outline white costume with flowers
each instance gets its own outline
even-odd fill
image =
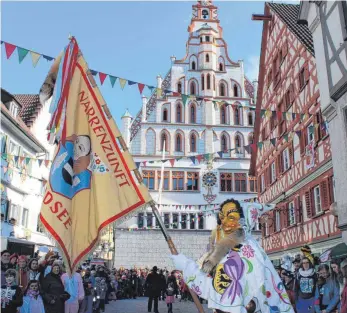
[[[189,287],[199,296],[207,300],[209,308],[219,309],[224,312],[243,313],[247,313],[245,306],[252,300],[257,302],[257,306],[262,313],[280,313],[278,312],[294,313],[283,284],[270,260],[258,242],[252,237],[251,232],[260,215],[266,211],[273,209],[273,205],[265,205],[244,202],[240,203],[242,207],[245,219],[239,221],[245,231],[245,238],[239,251],[230,250],[229,252],[216,267],[215,277],[211,277],[207,274],[201,271],[197,263],[187,258],[183,255],[171,256],[177,270],[183,271],[184,280]]]

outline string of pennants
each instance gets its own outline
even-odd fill
[[[271,144],[275,147],[279,139],[283,138],[287,143],[293,140],[294,135],[297,135],[300,139],[302,134],[302,130],[298,130],[296,131],[292,131],[287,133],[280,137],[271,138],[271,139],[243,146],[244,147],[234,148],[228,149],[224,151],[219,151],[212,153],[200,154],[192,156],[182,156],[174,158],[165,159],[157,160],[150,160],[135,162],[138,169],[142,166],[146,167],[147,164],[166,163],[168,160],[173,168],[176,161],[180,161],[182,159],[190,159],[194,165],[197,161],[199,165],[203,161],[210,161],[216,157],[215,154],[217,154],[221,159],[223,156],[223,154],[235,151],[237,154],[241,152],[242,148],[246,150],[249,154],[254,151],[258,148],[261,150],[265,145],[269,145]],[[316,129],[322,125],[327,132],[326,122],[317,123],[308,127],[311,134],[316,127]]]
[[[1,158],[5,161],[9,162],[13,161],[13,164],[18,167],[22,166],[23,165],[29,166],[31,162],[37,162],[40,168],[41,167],[43,163],[45,167],[49,168],[51,165],[52,161],[47,159],[40,159],[22,156],[5,153],[1,153]]]
[[[121,88],[123,91],[126,85],[130,86],[137,85],[140,93],[142,95],[144,88],[147,87],[151,93],[156,92],[157,96],[160,97],[170,94],[175,97],[181,96],[183,104],[186,105],[188,101],[193,99],[197,101],[212,101],[215,107],[223,105],[236,107],[240,108],[245,107],[251,110],[256,110],[255,106],[248,105],[237,103],[239,104],[232,103],[224,100],[222,101],[217,101],[202,97],[180,93],[172,90],[158,88],[150,85],[123,78],[110,74],[90,69],[91,75],[99,77],[100,83],[102,86],[108,76],[109,82],[112,88],[114,87],[117,80],[118,80]],[[40,53],[3,41],[0,44],[4,44],[6,57],[9,60],[17,49],[18,60],[20,65],[26,57],[30,54],[33,67],[36,67],[41,57],[47,61],[52,61],[56,58]],[[303,117],[304,114],[300,113],[294,113],[275,111],[267,109],[268,110],[261,110],[261,117],[276,117],[286,119],[290,116],[294,119],[297,116]],[[311,114],[307,113],[305,114],[311,117]]]
[[[44,183],[44,186],[47,182],[45,179],[36,177],[28,174],[24,168],[22,169],[20,169],[16,167],[8,165],[1,165],[0,167],[4,169],[3,174],[4,175],[6,174],[10,176],[13,174],[13,170],[14,171],[20,175],[23,181],[28,177],[32,179],[38,180]],[[42,196],[41,194],[40,196]]]

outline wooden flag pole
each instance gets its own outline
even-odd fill
[[[164,236],[164,237],[168,244],[170,250],[173,255],[178,255],[178,252],[162,220],[159,212],[153,200],[150,204],[152,211],[156,218],[156,220]],[[194,291],[193,291],[189,288],[190,293],[195,304],[199,312],[200,313],[205,313],[201,303],[198,298],[198,297]]]

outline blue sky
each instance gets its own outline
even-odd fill
[[[2,40],[54,57],[67,45],[69,32],[76,37],[90,68],[117,76],[151,85],[156,85],[156,75],[161,74],[163,78],[171,66],[170,55],[182,58],[185,54],[185,44],[188,37],[187,28],[190,22],[193,2],[166,2],[2,2]],[[250,79],[257,78],[262,24],[251,20],[252,13],[263,13],[264,2],[215,2],[219,10],[219,18],[224,31],[224,38],[227,42],[231,59],[236,61],[240,59],[244,59],[246,73]],[[8,61],[2,44],[1,69],[1,86],[12,93],[37,93],[50,67],[51,63],[41,58],[35,69],[32,65],[30,55],[19,65],[16,51]],[[134,117],[141,106],[141,98],[136,85],[131,87],[126,86],[122,92],[118,82],[112,89],[108,77],[101,90],[117,123],[120,124],[120,118],[127,107]]]

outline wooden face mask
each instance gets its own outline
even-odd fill
[[[225,234],[230,234],[242,226],[239,224],[240,216],[239,210],[237,208],[235,203],[231,202],[224,204],[222,208],[222,209],[219,213],[219,217],[221,221],[221,225],[223,230]]]

